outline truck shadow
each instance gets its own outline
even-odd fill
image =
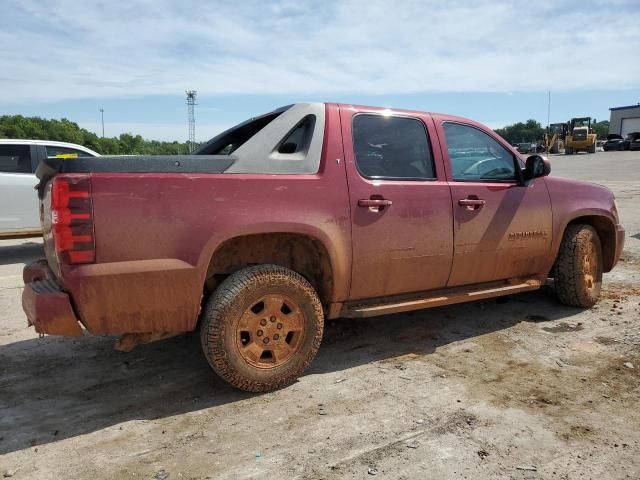
[[[9,241],[0,240],[0,265],[6,265],[20,263],[28,263],[44,257],[42,239],[32,239],[34,240],[21,241],[18,243],[9,243]]]
[[[214,375],[200,351],[198,335],[192,334],[139,347],[130,354],[113,351],[113,339],[106,337],[87,337],[78,339],[51,337],[25,340],[2,346],[0,352],[0,455],[97,431],[133,420],[153,420],[242,401],[253,396],[233,389]],[[505,329],[524,321],[545,322],[547,326],[553,326],[552,320],[565,319],[581,311],[559,305],[548,288],[539,291],[506,298],[361,320],[339,320],[327,322],[324,342],[308,373],[318,375],[339,371],[407,354],[428,355],[441,346]]]

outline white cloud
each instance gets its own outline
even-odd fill
[[[637,88],[640,75],[640,9],[633,8],[636,0],[620,1],[613,9],[607,1],[525,2],[520,0],[484,2],[475,0],[423,1],[346,0],[337,2],[208,2],[156,0],[109,2],[62,0],[4,1],[3,10],[4,27],[0,32],[0,102],[7,103],[77,98],[175,94],[192,87],[202,94],[320,94],[327,95],[349,93],[367,94],[451,91],[504,91],[610,89]]]

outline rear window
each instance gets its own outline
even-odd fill
[[[46,148],[46,153],[47,157],[67,157],[71,158],[76,157],[90,157],[94,156],[88,153],[81,150],[65,147],[48,145],[44,148]]]
[[[32,173],[30,158],[30,147],[27,145],[0,145],[0,172],[9,173]]]
[[[197,155],[230,155],[290,107],[285,107],[272,112],[246,121],[226,131],[215,137],[204,145],[194,151],[192,154]]]
[[[354,150],[357,169],[365,178],[379,179],[429,180],[435,179],[435,175],[430,147],[425,127],[421,121],[414,118],[385,116],[376,114],[361,114],[355,116],[352,123]]]

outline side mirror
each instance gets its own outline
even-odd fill
[[[537,154],[527,157],[525,165],[523,172],[524,179],[527,181],[532,179],[549,175],[551,170],[551,166],[549,160],[542,156]]]

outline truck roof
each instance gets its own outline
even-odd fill
[[[25,139],[10,139],[0,138],[0,144],[19,145],[25,144],[30,145],[45,145],[70,148],[74,149],[81,150],[94,156],[100,156],[100,154],[84,146],[77,144],[66,142],[55,141],[47,140]]]
[[[413,116],[425,115],[431,115],[435,117],[445,117],[449,120],[456,121],[486,128],[485,126],[474,120],[465,117],[443,113],[428,111],[413,110],[390,107],[371,106],[355,104],[335,103],[340,109],[349,109],[360,112],[374,112],[379,114],[388,115]]]

